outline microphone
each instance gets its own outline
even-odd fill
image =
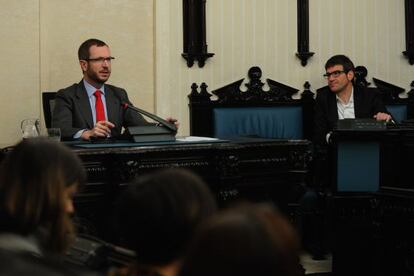
[[[177,132],[177,127],[173,124],[161,118],[154,114],[148,112],[139,108],[135,107],[132,105],[122,101],[121,104],[124,110],[130,109],[136,112],[144,115],[150,118],[155,121],[164,126],[170,130],[175,133]]]

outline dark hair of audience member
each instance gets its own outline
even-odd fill
[[[201,224],[190,247],[186,258],[183,262],[179,276],[224,276],[235,275],[239,276],[266,275],[294,276],[303,274],[303,270],[299,263],[299,239],[293,228],[287,220],[270,206],[249,204],[226,210],[212,217]]]
[[[79,158],[64,145],[44,138],[23,139],[5,158],[0,166],[0,232],[6,232],[25,236],[40,234],[39,241],[42,251],[53,253],[62,253],[67,249],[74,234],[74,228],[67,208],[68,196],[66,188],[76,188],[83,184],[86,179],[86,175]]]
[[[150,269],[154,266],[161,267],[181,259],[184,255],[195,228],[200,222],[215,212],[217,208],[215,200],[207,185],[197,176],[188,170],[180,169],[166,169],[139,178],[129,185],[128,189],[121,195],[118,208],[118,218],[125,245],[136,252],[137,269],[141,270]]]

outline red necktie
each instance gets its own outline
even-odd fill
[[[105,115],[103,103],[101,97],[101,93],[103,93],[99,90],[98,90],[94,92],[94,96],[96,97],[95,110],[96,108],[96,122],[103,121],[105,121],[106,120]]]

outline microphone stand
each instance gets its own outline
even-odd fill
[[[154,114],[148,112],[144,110],[133,106],[127,103],[123,102],[121,104],[124,109],[130,109],[136,112],[144,115],[150,118],[169,129],[174,132],[176,133],[177,131],[177,127],[173,124],[165,120]]]
[[[121,105],[125,110],[130,109],[138,113],[146,116],[159,123],[156,125],[132,126],[126,128],[126,134],[135,142],[168,142],[175,141],[175,136],[177,132],[177,127],[173,124],[153,114],[124,102],[122,102]]]

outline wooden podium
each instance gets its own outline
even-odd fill
[[[334,173],[332,179],[333,186],[331,200],[333,239],[333,274],[340,275],[410,275],[410,266],[414,261],[413,256],[414,240],[412,236],[414,229],[414,187],[412,165],[414,161],[414,130],[410,128],[396,127],[385,130],[349,130],[335,131],[332,136],[333,162]]]

